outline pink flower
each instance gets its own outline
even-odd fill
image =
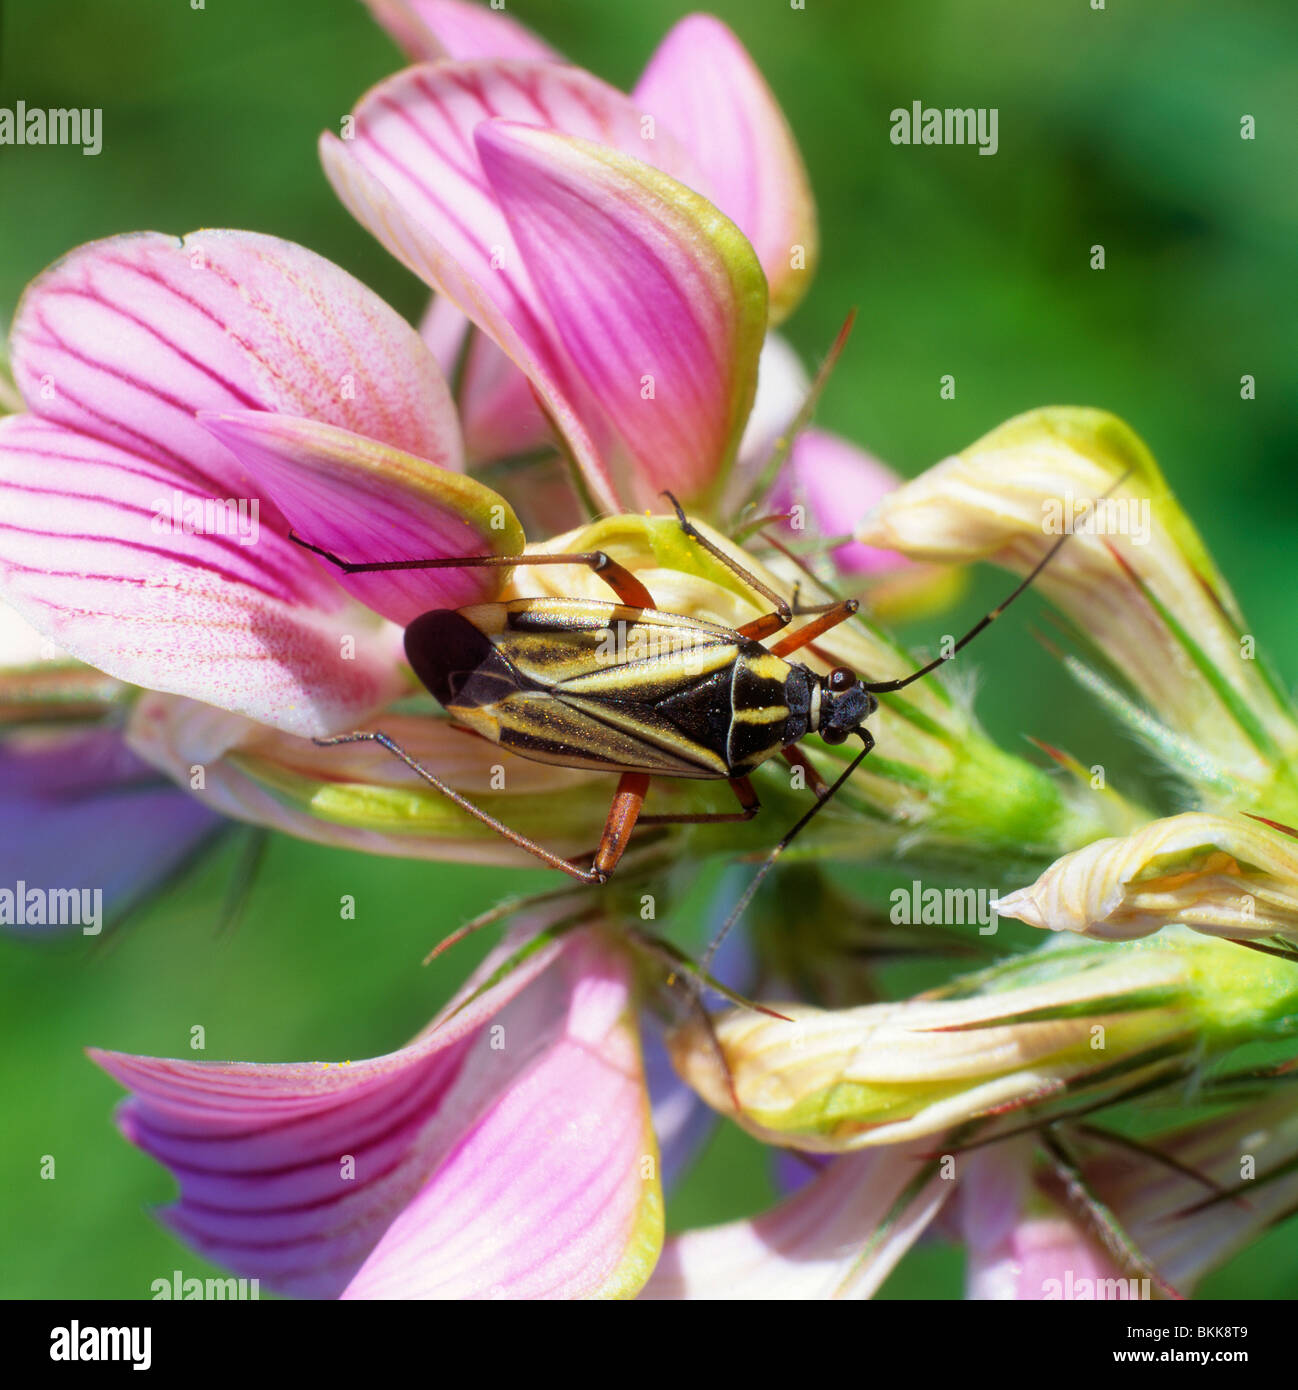
[[[656,1299],[749,1300],[865,1299],[872,1297],[900,1259],[926,1229],[950,1194],[951,1184],[943,1181],[925,1151],[911,1145],[834,1158],[799,1191],[757,1217],[671,1236],[641,1297]]]
[[[363,97],[341,139],[326,133],[320,146],[327,174],[352,212],[393,252],[442,295],[425,329],[447,365],[463,349],[462,311],[483,333],[468,346],[460,401],[475,456],[521,451],[543,437],[531,395],[558,429],[600,506],[647,505],[664,485],[695,504],[715,499],[734,458],[755,391],[757,358],[769,324],[789,311],[804,291],[815,256],[814,213],[797,149],[767,87],[734,36],[716,20],[694,15],[668,34],[631,98],[520,39],[519,26],[465,6],[423,5],[412,11],[376,5],[415,53],[454,56],[399,73]],[[531,57],[481,57],[488,50]]]
[[[0,592],[33,626],[72,655],[124,681],[201,700],[295,733],[319,735],[349,724],[401,692],[397,631],[369,609],[399,621],[437,602],[461,604],[486,591],[473,571],[340,580],[288,539],[289,524],[363,559],[410,552],[481,553],[522,538],[489,528],[483,508],[494,495],[458,475],[462,455],[453,407],[431,355],[413,330],[353,278],[299,246],[250,233],[207,231],[182,241],[154,234],[113,238],[72,252],[29,287],[12,328],[13,368],[29,412],[0,419],[0,483],[6,520],[0,526]]]
[[[663,1233],[659,1162],[631,1004],[629,960],[598,932],[585,931],[516,951],[523,935],[496,951],[422,1034],[399,1052],[366,1061],[269,1065],[193,1063],[93,1052],[93,1058],[133,1092],[119,1118],[126,1137],[172,1169],[181,1194],[161,1217],[185,1242],[237,1273],[296,1296],[365,1298],[624,1297],[641,1288],[658,1255]]]
[[[1033,1191],[1034,1143],[1029,1138],[977,1150],[961,1160],[962,1175],[958,1208],[962,1236],[969,1250],[965,1296],[977,1300],[1045,1300],[1077,1297],[1093,1298],[1098,1282],[1127,1277],[1114,1261],[1081,1226],[1076,1216]]]
[[[540,501],[558,526],[574,525],[541,461],[557,421],[598,503],[648,506],[664,481],[704,513],[729,518],[749,493],[803,405],[811,384],[791,348],[771,329],[797,306],[814,268],[817,242],[814,206],[797,147],[771,92],[735,35],[710,15],[689,15],[667,34],[629,98],[566,65],[550,47],[504,13],[459,0],[370,0],[376,16],[422,66],[391,78],[362,99],[342,141],[328,134],[321,143],[326,170],[354,214],[438,291],[422,330],[448,377],[454,377],[471,465],[508,457],[530,461],[529,517]],[[533,213],[527,237],[509,173],[500,174],[491,128],[504,117],[582,137],[666,171],[727,214],[751,245],[771,290],[758,371],[750,339],[739,344],[744,369],[718,377],[716,358],[689,315],[651,295],[657,268],[633,252],[624,230],[581,246],[558,267],[568,237],[556,211]],[[813,489],[811,535],[846,534],[897,477],[836,436],[806,430],[762,510],[773,510]],[[950,597],[950,574],[848,541],[832,554],[840,574],[871,576],[871,605],[888,615],[930,608]],[[725,381],[752,403],[746,422],[727,408]],[[594,259],[609,267],[592,277]]]
[[[809,427],[793,443],[787,463],[765,503],[771,511],[794,512],[786,527],[793,541],[808,530],[824,536],[846,538],[831,551],[834,563],[843,573],[869,576],[904,564],[894,552],[876,549],[850,539],[855,520],[863,516],[900,481],[896,472],[839,436]]]
[[[803,1191],[755,1219],[664,1239],[662,1180],[679,1117],[679,1095],[663,1095],[653,1112],[635,1023],[632,961],[619,935],[587,927],[557,938],[532,922],[495,951],[419,1037],[396,1053],[366,1061],[267,1065],[192,1062],[92,1051],[92,1057],[132,1092],[119,1117],[125,1137],[170,1169],[180,1197],[159,1216],[186,1243],[233,1272],[290,1295],[321,1298],[664,1298],[869,1296],[932,1218],[949,1191],[923,1154],[905,1148],[835,1160]]]

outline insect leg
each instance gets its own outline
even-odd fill
[[[765,614],[743,625],[736,630],[740,636],[754,640],[760,641],[785,627],[791,619],[791,614],[787,617],[779,611]]]
[[[791,608],[795,617],[816,615],[829,612],[839,606],[840,600],[833,599],[821,604],[801,604],[800,599],[802,585],[800,581],[795,584],[791,598]]]
[[[701,534],[687,518],[681,505],[671,492],[663,492],[675,511],[681,528],[689,538],[729,569],[754,590],[773,604],[775,610],[736,630],[743,636],[759,639],[783,628],[792,620],[793,610],[787,601]]]
[[[520,834],[476,806],[472,802],[431,773],[387,735],[381,732],[356,732],[312,741],[321,747],[360,742],[376,742],[400,760],[425,781],[462,809],[515,845],[540,859],[548,865],[586,883],[603,883],[609,875],[596,864],[583,869],[548,850],[536,842]]]
[[[693,824],[745,822],[752,819],[759,811],[761,803],[748,777],[731,778],[729,784],[738,799],[741,809],[737,812],[698,813],[692,814],[662,814],[641,816],[638,822],[643,825]]]
[[[790,745],[781,751],[781,755],[791,766],[803,769],[807,784],[819,800],[823,800],[828,794],[828,785],[802,749],[796,745]]]
[[[770,648],[772,655],[783,657],[811,643],[825,632],[839,625],[854,615],[859,610],[859,602],[853,598],[832,604],[826,611],[805,626],[785,636]]]
[[[718,930],[700,961],[700,970],[706,974],[720,945],[747,908],[758,888],[784,851],[842,787],[874,746],[874,738],[868,730],[861,728],[855,731],[862,740],[862,748],[830,787],[824,797],[819,798],[770,852],[735,905],[726,921]]]
[[[453,557],[352,563],[344,560],[330,551],[314,545],[290,532],[289,540],[327,561],[346,574],[461,568],[500,568],[552,564],[584,564],[605,581],[623,603],[631,607],[654,609],[654,599],[647,589],[633,574],[602,551],[556,554],[505,556]]]
[[[599,874],[601,882],[612,873],[625,852],[632,832],[637,822],[651,780],[646,773],[628,772],[621,775],[610,809],[606,825],[592,864],[592,871]]]
[[[626,773],[622,777],[599,848],[595,852],[594,864],[609,874],[625,852],[632,828],[643,826],[747,822],[756,816],[761,804],[748,777],[731,778],[729,784],[734,791],[742,809],[737,812],[663,814],[640,815],[638,810],[643,803],[645,792],[643,788],[637,793],[631,788],[635,779],[642,779],[647,789],[649,778],[643,774]]]

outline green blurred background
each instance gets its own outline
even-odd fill
[[[823,257],[815,287],[787,330],[809,361],[824,351],[849,306],[861,313],[819,416],[910,475],[1020,411],[1041,404],[1102,405],[1125,417],[1148,441],[1204,534],[1286,682],[1298,675],[1298,635],[1290,615],[1297,573],[1295,290],[1298,279],[1298,11],[1286,0],[1232,7],[1215,0],[1117,0],[1101,12],[1084,0],[958,0],[897,6],[842,0],[719,0],[712,8],[740,33],[783,103],[809,165],[822,219]],[[469,951],[430,971],[417,964],[430,942],[496,896],[499,872],[383,861],[273,840],[236,930],[219,931],[221,900],[240,859],[231,845],[107,942],[48,949],[0,946],[3,1142],[0,1146],[0,1296],[146,1296],[155,1277],[209,1272],[146,1215],[171,1192],[167,1174],[114,1136],[108,1116],[119,1091],[82,1057],[84,1044],[181,1056],[195,1022],[207,1028],[207,1056],[270,1060],[367,1056],[394,1048],[417,1030],[473,961]],[[104,152],[0,148],[0,317],[9,318],[25,281],[74,244],[125,230],[240,226],[296,239],[339,262],[416,318],[426,293],[337,206],[317,165],[314,140],[400,58],[357,0],[148,0],[110,6],[91,0],[8,0],[3,13],[0,104],[103,107]],[[1029,731],[1123,772],[1135,791],[1164,798],[1167,788],[1030,638],[1028,616],[993,630],[978,648],[984,722],[1011,748]],[[577,62],[628,87],[662,33],[691,7],[671,0],[510,0],[510,9]],[[771,1196],[764,1153],[727,1130],[670,1205],[673,1227],[750,1213]],[[913,102],[999,108],[1000,153],[890,145],[888,111]],[[1204,1294],[1283,1298],[1298,1289],[1298,1230],[1276,1232],[1209,1282]],[[916,1252],[887,1287],[892,1296],[960,1296],[960,1257],[937,1243]],[[980,574],[958,615],[972,619],[1005,582]],[[954,628],[949,616],[904,634],[918,642]],[[357,896],[357,920],[338,921],[340,894]],[[44,1153],[57,1156],[57,1181],[37,1179]],[[943,373],[957,377],[956,400],[938,398]],[[1107,269],[1088,268],[1093,243],[1106,246]],[[1240,400],[1242,374],[1256,377],[1257,399]],[[1240,140],[1241,115],[1255,117],[1257,139]]]

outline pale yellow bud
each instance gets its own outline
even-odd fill
[[[1155,821],[1127,837],[1101,840],[1060,858],[1033,884],[998,900],[997,912],[1045,929],[1074,932],[1107,940],[1126,940],[1147,935],[1175,922],[1223,938],[1260,939],[1280,934],[1298,942],[1298,840],[1246,817],[1191,813]]]

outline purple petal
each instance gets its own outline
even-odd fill
[[[180,1200],[162,1214],[179,1235],[210,1258],[297,1296],[474,1296],[505,1288],[569,1293],[594,1291],[624,1272],[630,1256],[652,1261],[638,1252],[644,1206],[653,1207],[657,1185],[641,1182],[639,1156],[644,1152],[643,1097],[633,1035],[625,1026],[626,971],[593,943],[573,938],[536,950],[500,982],[471,998],[505,959],[508,947],[493,954],[457,998],[410,1046],[387,1056],[351,1064],[210,1064],[92,1053],[93,1058],[134,1093],[120,1114],[126,1137],[170,1167],[180,1186]],[[634,1160],[634,1186],[618,1172]],[[631,1124],[637,1096],[642,1125]]]
[[[194,798],[172,786],[159,785],[156,773],[126,749],[119,730],[105,728],[65,733],[13,736],[0,745],[0,885],[14,891],[18,883],[41,890],[100,890],[105,913],[116,913],[175,871],[223,821]],[[58,930],[38,923],[30,931]]]

